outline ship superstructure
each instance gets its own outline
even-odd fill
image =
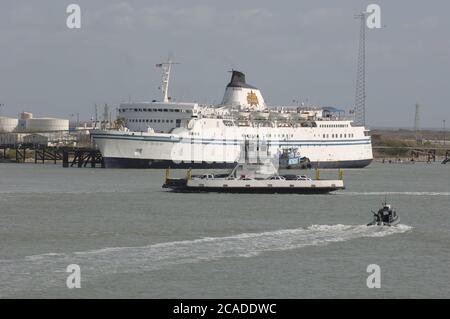
[[[196,103],[173,102],[167,97],[168,88],[163,79],[163,90],[164,94],[162,102],[125,103],[120,105],[119,114],[125,121],[126,127],[121,130],[94,131],[92,135],[104,158],[106,167],[149,168],[181,167],[204,168],[215,168],[232,167],[238,162],[242,162],[244,143],[258,157],[273,157],[288,148],[296,148],[302,157],[307,157],[313,166],[325,167],[364,167],[372,161],[372,148],[369,132],[364,126],[354,126],[352,120],[343,118],[336,114],[332,108],[294,106],[268,107],[259,89],[247,83],[244,74],[233,69],[231,79],[226,88],[222,102],[218,105],[207,105]]]

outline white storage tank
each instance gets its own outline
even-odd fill
[[[20,112],[19,118],[22,120],[30,119],[33,118],[33,114],[29,112],[22,112],[21,114]]]
[[[31,118],[26,120],[26,130],[29,131],[37,132],[58,131],[69,131],[69,120],[65,119],[49,118]]]
[[[18,123],[18,119],[14,118],[4,117],[0,117],[0,133],[8,132],[12,132],[17,129]]]

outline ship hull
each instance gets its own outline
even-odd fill
[[[189,168],[198,169],[229,169],[235,167],[236,163],[226,163],[188,162],[184,162],[180,163],[169,160],[158,160],[142,159],[128,158],[104,157],[105,168],[118,168],[125,169],[123,168],[139,169],[162,169],[166,168],[185,169]],[[312,162],[311,165],[314,168],[363,168],[369,165],[372,161],[372,159],[366,159],[362,160],[352,160],[334,161]]]
[[[90,133],[102,154],[106,168],[201,168],[208,169],[233,168],[237,162],[250,161],[267,157],[272,158],[278,156],[280,149],[289,148],[296,148],[301,156],[309,159],[312,167],[327,168],[361,168],[370,164],[373,158],[371,141],[370,136],[365,136],[363,128],[349,128],[343,132],[351,132],[355,137],[350,138],[348,134],[340,134],[341,138],[325,138],[321,138],[326,129],[294,128],[276,131],[269,128],[258,129],[248,128],[239,128],[230,136],[222,134],[225,129],[219,128],[206,130],[204,136],[192,136],[191,131],[187,129],[175,134],[110,131],[99,131]],[[269,136],[273,138],[261,141],[256,136]],[[279,136],[289,136],[289,139],[272,139]],[[243,154],[247,154],[246,160]]]
[[[292,189],[288,188],[262,188],[258,189],[242,187],[230,189],[231,188],[212,187],[207,188],[182,188],[174,190],[174,192],[185,193],[232,193],[255,194],[327,194],[332,192],[338,190],[338,189],[330,187],[316,188]]]

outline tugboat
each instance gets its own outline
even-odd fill
[[[285,149],[282,149],[280,154],[279,157],[279,168],[282,169],[309,169],[311,168],[311,164],[309,158],[301,156],[299,150],[298,152],[298,148],[289,148]]]
[[[373,225],[382,226],[394,226],[400,223],[400,218],[397,214],[395,210],[388,203],[387,205],[386,201],[383,203],[383,207],[376,212],[372,211],[374,217],[373,221],[366,225],[369,226],[375,226]]]

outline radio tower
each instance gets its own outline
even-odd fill
[[[355,105],[355,125],[365,126],[365,102],[366,98],[365,85],[365,39],[366,17],[367,12],[363,12],[354,16],[356,19],[360,19],[360,29],[359,48],[358,53],[357,76],[356,84]]]

